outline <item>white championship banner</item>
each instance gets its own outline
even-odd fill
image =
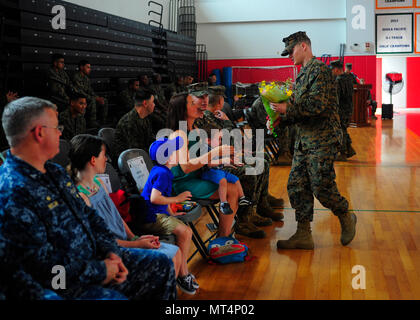
[[[377,54],[388,53],[413,53],[413,14],[409,14],[380,14],[376,15],[376,32]]]
[[[418,0],[380,0],[376,0],[376,8],[379,9],[392,9],[409,8],[413,8],[416,1],[418,2]]]

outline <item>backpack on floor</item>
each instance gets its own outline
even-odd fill
[[[245,244],[240,242],[236,239],[232,237],[222,237],[209,241],[208,251],[211,261],[221,264],[235,263],[240,262],[248,261],[249,259],[248,253],[249,249]]]

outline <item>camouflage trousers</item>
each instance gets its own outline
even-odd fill
[[[268,161],[264,159],[264,170],[261,174],[257,175],[246,175],[246,168],[250,168],[250,165],[246,165],[242,167],[234,168],[225,168],[224,170],[233,174],[238,177],[242,186],[245,196],[256,204],[259,204],[267,200],[268,193],[269,177],[270,165]]]
[[[129,273],[125,282],[119,285],[115,284],[103,286],[99,285],[95,285],[79,288],[69,296],[64,294],[65,298],[81,300],[120,300],[126,298],[133,300],[175,300],[177,292],[174,266],[172,261],[165,254],[149,249],[134,249],[120,248],[121,252],[121,257],[125,266],[127,267]],[[61,292],[57,292],[61,297]]]
[[[344,118],[341,118],[341,126],[343,133],[343,142],[340,149],[340,152],[345,155],[349,155],[352,154],[352,150],[354,153],[354,149],[352,147],[352,140],[349,134],[348,133],[348,129],[350,122],[350,118],[346,117],[342,117]]]
[[[297,149],[294,152],[293,161],[287,188],[291,206],[295,209],[296,221],[302,221],[306,220],[313,221],[314,205],[314,196],[318,199],[323,206],[331,210],[336,216],[347,212],[348,208],[348,202],[339,192],[335,180],[336,177],[334,167],[334,162],[337,156],[338,150],[336,144],[304,151]]]
[[[107,99],[104,99],[105,104],[99,104],[94,100],[90,100],[90,98],[87,102],[87,106],[86,110],[85,117],[88,127],[93,123],[94,123],[98,121],[105,123],[107,119],[108,115],[108,103]]]

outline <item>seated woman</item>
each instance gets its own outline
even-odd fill
[[[105,172],[107,156],[105,143],[101,138],[92,135],[84,134],[73,137],[71,141],[71,148],[69,156],[71,163],[71,175],[76,184],[81,198],[85,201],[87,205],[95,209],[99,215],[103,218],[111,232],[116,236],[118,245],[136,251],[141,254],[141,249],[149,249],[156,250],[164,254],[173,260],[175,269],[176,276],[178,276],[182,263],[182,254],[177,246],[165,243],[160,243],[158,237],[152,235],[136,236],[122,219],[115,205],[109,196],[107,188],[103,181],[95,176]]]
[[[192,195],[192,199],[219,199],[218,189],[218,185],[212,182],[201,179],[201,169],[213,159],[218,158],[225,154],[234,155],[234,148],[229,146],[219,146],[204,154],[196,158],[190,157],[189,150],[199,141],[188,141],[187,133],[179,128],[186,120],[187,126],[188,134],[195,130],[193,127],[194,121],[198,118],[202,118],[207,107],[208,103],[208,94],[206,90],[196,91],[192,89],[189,94],[183,93],[173,96],[170,102],[167,127],[175,132],[170,137],[170,139],[180,136],[183,140],[188,142],[183,145],[181,149],[177,151],[178,162],[179,164],[171,169],[174,176],[173,183],[173,189],[176,194],[180,194],[186,191],[190,191]],[[219,224],[218,237],[227,237],[231,235],[233,221],[238,208],[238,194],[234,185],[229,183],[227,187],[227,200],[234,214],[229,215],[219,214]]]

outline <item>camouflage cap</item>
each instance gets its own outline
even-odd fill
[[[217,95],[222,96],[225,98],[227,98],[226,93],[225,95],[226,87],[222,85],[218,85],[220,86],[210,86],[208,89],[209,93],[213,95]]]
[[[341,68],[341,69],[343,68],[343,64],[341,60],[335,60],[330,63],[330,64],[332,68]]]
[[[202,82],[193,84],[187,86],[188,94],[193,95],[197,97],[201,97],[209,94],[208,89],[208,83],[206,82]]]
[[[286,56],[290,55],[293,51],[294,46],[299,43],[306,40],[310,40],[308,36],[307,37],[306,33],[307,32],[299,31],[287,37],[282,40],[285,44],[285,48],[281,55],[282,56]]]

